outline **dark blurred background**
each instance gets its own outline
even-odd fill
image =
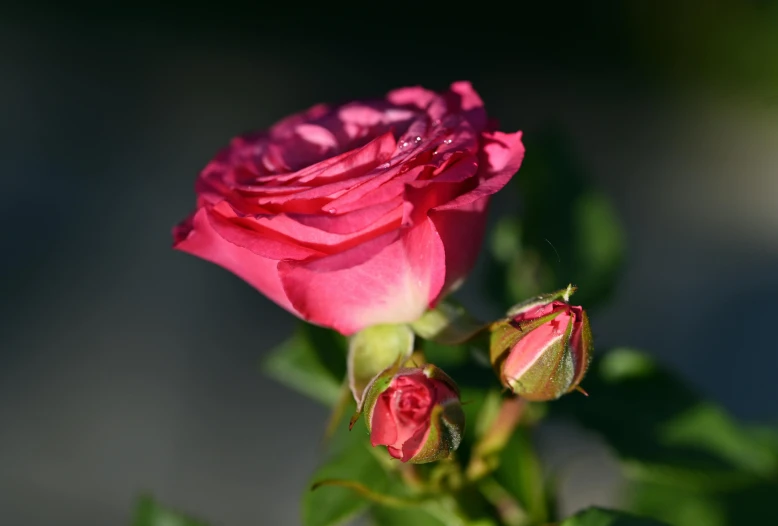
[[[443,90],[453,80],[470,79],[505,131],[524,130],[527,139],[550,130],[566,139],[581,167],[612,201],[623,221],[630,254],[613,301],[593,313],[598,349],[625,344],[647,350],[678,371],[697,389],[746,421],[776,422],[778,356],[774,343],[778,282],[778,12],[774,2],[721,0],[713,2],[633,2],[473,4],[395,2],[383,4],[213,3],[198,7],[30,4],[0,8],[0,153],[2,157],[2,292],[0,308],[0,523],[12,526],[102,526],[128,523],[134,498],[143,491],[220,525],[297,525],[299,496],[320,453],[315,436],[327,420],[325,409],[260,375],[257,361],[292,330],[295,320],[228,272],[170,248],[170,228],[191,210],[195,175],[234,134],[262,127],[315,103],[378,96],[395,87],[417,84]],[[569,508],[612,502],[615,479],[589,477],[560,502]],[[459,294],[479,315],[496,315],[500,308],[482,298],[483,263]],[[495,200],[491,219],[512,205],[508,194]],[[568,441],[556,437],[546,447],[570,451]],[[593,452],[596,466],[608,464],[603,452]]]

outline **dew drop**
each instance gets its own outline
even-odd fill
[[[388,169],[390,165],[390,163],[389,162],[385,162],[377,167],[377,169]]]
[[[422,141],[422,138],[420,136],[416,136],[415,138],[415,142],[418,143]]]
[[[336,213],[336,209],[334,208],[329,208],[325,211],[329,214],[334,214]]]
[[[408,142],[407,141],[403,141],[398,145],[400,149],[403,149],[408,146]]]
[[[443,142],[446,144],[450,144],[454,141],[453,140],[449,138],[450,139],[445,139]]]

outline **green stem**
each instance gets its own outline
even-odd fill
[[[366,499],[378,504],[389,507],[400,508],[418,507],[423,505],[428,501],[424,499],[406,499],[375,492],[359,482],[340,479],[325,479],[315,482],[311,487],[311,492],[323,486],[336,486],[349,489],[359,494]]]
[[[471,460],[466,471],[467,479],[471,481],[478,480],[496,469],[499,463],[498,455],[505,446],[519,423],[524,412],[526,403],[523,399],[516,397],[511,397],[503,400],[499,410],[487,432],[474,446]]]
[[[494,507],[504,526],[526,526],[529,522],[529,516],[518,501],[501,485],[493,477],[488,477],[480,480],[478,484],[478,488],[484,496]]]

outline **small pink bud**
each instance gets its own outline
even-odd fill
[[[518,395],[528,400],[539,401],[553,400],[577,388],[586,372],[592,353],[591,333],[587,315],[580,306],[572,306],[567,301],[574,288],[568,286],[566,290],[536,298],[511,310],[508,318],[492,325],[490,348],[492,362],[503,384]]]
[[[423,463],[446,458],[459,447],[464,426],[464,414],[461,407],[458,390],[453,380],[435,366],[427,365],[421,368],[404,368],[393,371],[389,369],[376,377],[366,390],[363,409],[372,445],[385,445],[391,456],[404,462]]]

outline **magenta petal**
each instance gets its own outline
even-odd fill
[[[426,425],[419,428],[414,435],[405,441],[402,446],[402,455],[400,458],[401,461],[406,462],[413,458],[425,444],[431,430],[431,423],[428,418]]]
[[[445,265],[446,273],[445,282],[441,290],[441,296],[457,288],[475,265],[479,254],[486,225],[488,198],[482,198],[455,208],[440,210],[430,210],[429,216],[445,249]],[[433,303],[437,302],[438,298],[434,298]]]
[[[410,87],[397,89],[392,91],[387,94],[387,100],[396,105],[413,105],[420,109],[425,109],[432,101],[438,97],[436,93],[418,86]]]
[[[389,215],[400,221],[402,217],[402,207],[400,198],[395,199],[344,213],[336,213],[319,215],[307,214],[287,214],[299,224],[334,234],[352,234],[368,228]]]
[[[379,445],[392,446],[397,442],[397,428],[392,415],[389,400],[391,389],[378,396],[372,415],[370,429],[370,437],[371,443],[374,447]]]
[[[283,234],[264,228],[252,217],[237,217],[227,203],[221,202],[208,215],[210,226],[221,238],[230,243],[246,249],[259,256],[273,260],[300,260],[324,255],[323,253],[315,249],[301,245]]]

